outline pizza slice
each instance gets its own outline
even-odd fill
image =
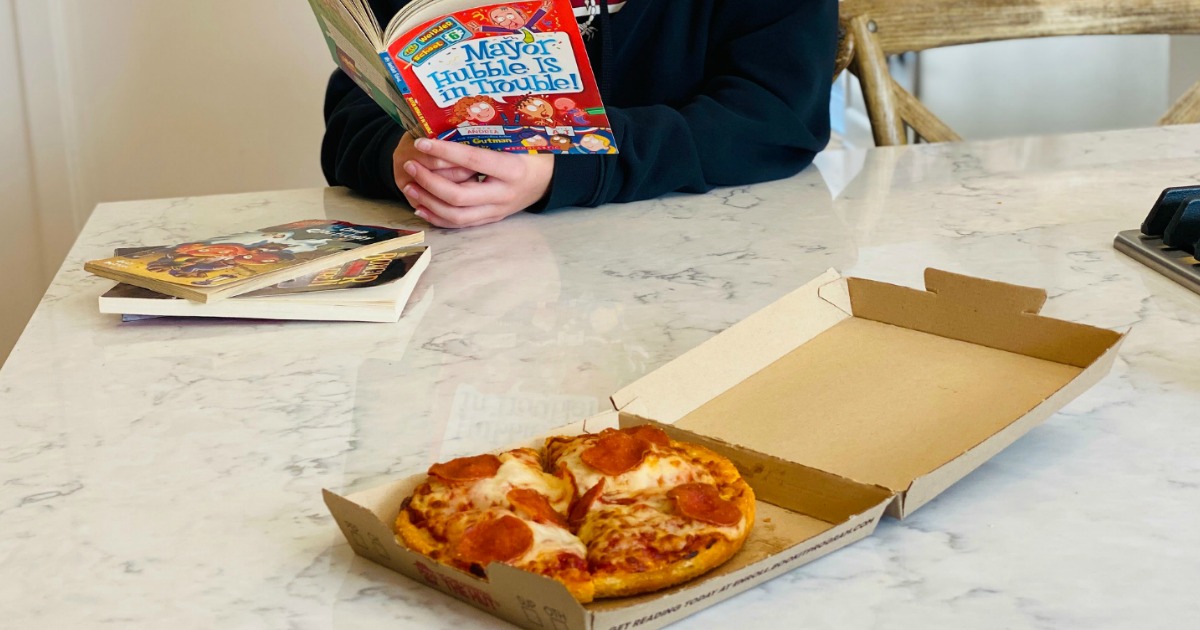
[[[596,598],[623,596],[655,591],[695,578],[722,564],[742,547],[754,522],[755,495],[729,460],[703,447],[670,439],[662,430],[648,425],[619,430],[608,429],[600,433],[549,438],[546,447],[546,468],[573,487],[568,523],[586,547]]]
[[[565,480],[543,472],[538,452],[525,448],[494,455],[490,454],[460,458],[431,466],[427,478],[403,504],[395,524],[396,533],[407,547],[438,561],[484,577],[488,563],[499,562],[559,580],[581,602],[591,601],[593,593],[584,544],[568,529],[565,516],[574,490]]]

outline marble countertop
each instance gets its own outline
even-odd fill
[[[1195,626],[1200,615],[1200,298],[1111,249],[1115,232],[1138,226],[1162,187],[1200,183],[1200,125],[1167,128],[826,153],[816,167],[785,181],[597,209],[517,216],[496,225],[462,231],[428,231],[434,260],[398,324],[151,320],[127,324],[97,312],[96,298],[110,283],[82,272],[82,263],[124,245],[170,242],[297,219],[323,217],[418,226],[400,206],[372,203],[335,189],[103,204],[97,208],[0,374],[0,626],[35,628],[460,628],[504,625],[481,612],[353,555],[322,504],[320,490],[359,491],[446,459],[534,435],[609,407],[608,395],[831,267],[850,274],[920,287],[925,266],[1049,289],[1046,315],[1130,332],[1111,376],[907,520],[885,520],[873,536],[679,623],[688,628],[1130,628]]]

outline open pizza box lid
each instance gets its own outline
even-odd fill
[[[925,291],[827,273],[611,396],[615,409],[520,444],[497,446],[495,453],[523,446],[540,447],[545,437],[648,423],[658,424],[675,438],[697,442],[733,459],[759,499],[756,523],[743,549],[729,561],[702,577],[660,592],[581,605],[556,581],[496,563],[489,565],[486,579],[440,564],[405,548],[393,535],[392,526],[404,499],[426,478],[423,473],[344,497],[326,490],[324,500],[355,553],[522,627],[585,630],[604,628],[660,628],[872,534],[885,509],[900,518],[930,500],[1096,382],[1111,368],[1122,334],[1039,316],[1046,292],[927,269]]]
[[[886,488],[897,496],[888,513],[901,518],[919,508],[1100,380],[1110,370],[1123,335],[1112,331],[1040,316],[1046,291],[926,269],[924,291],[857,278],[844,278],[832,270],[616,393],[611,400],[621,412],[804,465],[851,480]]]

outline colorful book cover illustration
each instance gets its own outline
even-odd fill
[[[398,85],[427,136],[498,150],[527,153],[616,153],[615,141],[595,81],[570,0],[533,0],[492,4],[458,11],[424,23],[389,44],[385,60],[394,64],[402,80]]]
[[[417,250],[402,250],[378,253],[314,273],[287,280],[272,286],[244,294],[238,297],[253,296],[287,295],[318,291],[341,290],[375,287],[391,283],[403,277],[416,263],[424,248]]]
[[[384,34],[365,0],[309,0],[335,63],[413,136],[437,138],[505,152],[571,154],[613,154],[618,150],[570,0],[528,0],[500,2],[493,0],[414,0],[397,13]]]
[[[416,263],[426,248],[422,247],[378,253],[319,271],[283,281],[272,286],[242,294],[231,299],[239,300],[249,297],[290,295],[320,291],[343,290],[376,287],[388,284],[404,277]],[[175,300],[182,299],[123,283],[115,286],[104,294],[104,298],[129,298]],[[146,247],[132,248],[119,248],[114,251],[115,256],[130,256],[149,250],[162,248]]]
[[[307,220],[268,227],[252,232],[228,235],[163,247],[151,248],[124,255],[89,262],[85,268],[101,276],[106,269],[127,277],[140,278],[176,285],[207,288],[218,287],[302,265],[339,253],[393,241],[396,248],[421,242],[423,233],[377,226],[359,225],[343,221]]]

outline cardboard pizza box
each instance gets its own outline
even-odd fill
[[[754,490],[758,501],[756,523],[744,548],[727,563],[700,578],[661,592],[581,605],[556,581],[496,563],[488,566],[486,579],[436,563],[405,548],[391,532],[402,501],[425,477],[424,473],[347,497],[325,491],[326,503],[356,553],[523,627],[571,630],[613,630],[662,627],[871,534],[885,510],[900,519],[919,508],[1101,379],[1111,369],[1123,334],[1040,316],[1046,291],[927,269],[925,291],[827,273],[612,395],[614,410],[546,434],[561,435],[643,424],[659,425],[674,438],[698,442],[732,459]],[[542,438],[498,448],[496,452],[543,443]]]
[[[746,544],[733,558],[708,574],[682,585],[652,594],[578,604],[560,582],[494,562],[486,568],[487,579],[441,564],[406,548],[393,534],[392,525],[399,514],[402,501],[427,478],[424,472],[377,488],[344,497],[325,490],[325,500],[355,553],[525,628],[577,630],[639,626],[653,628],[675,621],[871,534],[893,496],[884,488],[863,484],[745,449],[716,444],[723,454],[732,458],[741,470],[755,471],[747,478],[757,494],[756,521]],[[560,428],[528,441],[494,449],[498,453],[520,447],[541,448],[546,437],[594,432],[646,421],[612,411]],[[663,428],[674,437],[693,437],[668,426]]]

